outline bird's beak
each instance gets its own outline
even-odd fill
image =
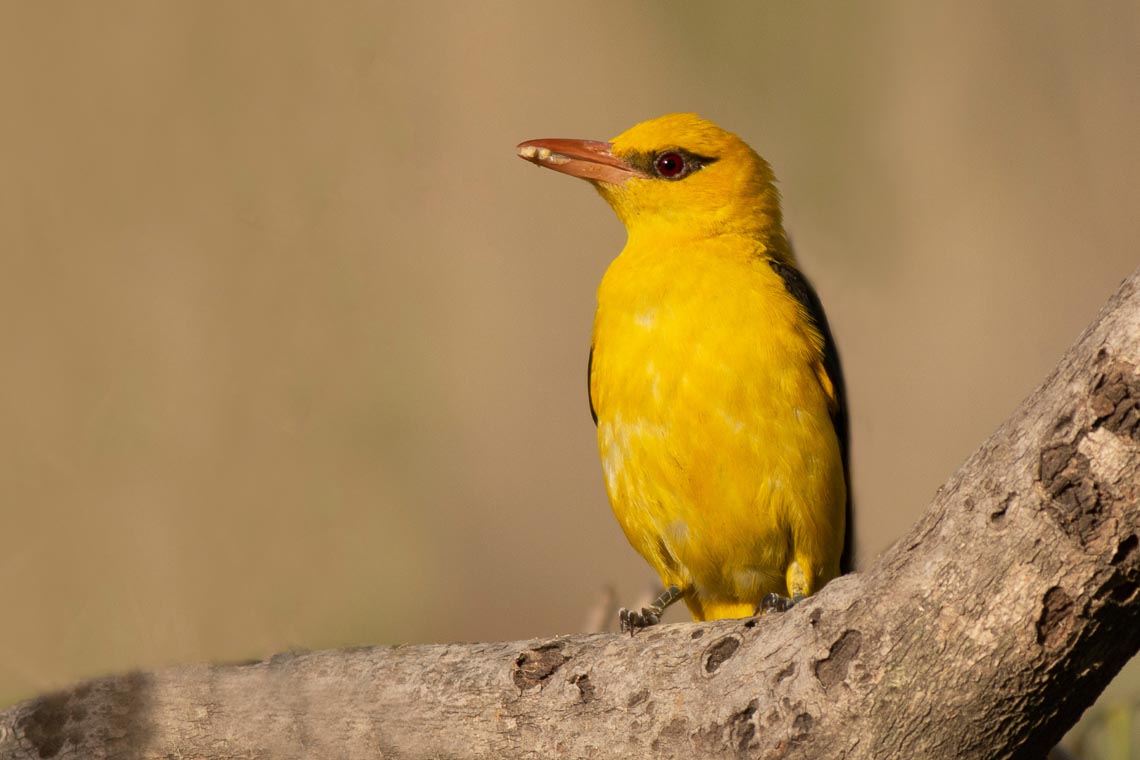
[[[648,176],[624,160],[613,155],[611,143],[586,140],[554,138],[525,141],[517,146],[518,156],[535,164],[561,173],[595,182],[620,185],[630,178]]]

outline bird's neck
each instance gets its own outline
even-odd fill
[[[685,248],[699,245],[705,241],[719,240],[723,243],[731,239],[736,241],[732,247],[737,250],[749,251],[789,263],[794,262],[789,243],[778,216],[750,219],[711,220],[705,224],[695,223],[692,218],[673,220],[659,218],[651,220],[627,220],[628,247],[647,250],[660,250],[664,248]]]
[[[771,180],[734,187],[722,197],[733,199],[723,204],[703,203],[696,208],[684,205],[668,206],[647,206],[631,202],[626,194],[598,187],[626,227],[630,245],[638,247],[684,246],[703,240],[718,238],[737,238],[740,247],[762,252],[776,259],[792,263],[792,255],[783,226],[779,195]]]

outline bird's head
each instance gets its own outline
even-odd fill
[[[693,114],[670,114],[640,123],[608,142],[571,139],[544,139],[527,141],[517,146],[520,157],[544,167],[590,181],[613,208],[631,236],[658,233],[678,236],[733,233],[751,236],[770,246],[781,245],[784,238],[778,196],[770,166],[739,137]]]

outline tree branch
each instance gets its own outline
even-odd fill
[[[536,758],[558,757],[1041,758],[1140,646],[1140,508],[1140,273],[1137,269],[1046,380],[943,486],[918,524],[865,573],[840,578],[786,614],[760,618],[659,626],[630,636],[592,634],[510,643],[400,646],[285,654],[251,665],[186,667],[101,679],[0,712],[0,757],[77,757]]]

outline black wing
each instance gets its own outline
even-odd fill
[[[846,486],[846,526],[843,551],[840,562],[841,574],[854,570],[855,538],[849,465],[849,437],[845,386],[838,352],[821,303],[810,283],[802,273],[792,265],[774,259],[769,261],[770,266],[782,279],[787,290],[805,309],[824,339],[823,365],[834,388],[837,406],[831,417],[839,443]]]
[[[592,382],[592,363],[594,351],[593,344],[590,347],[587,370],[587,391],[590,411],[595,427],[598,423],[598,419],[592,398],[591,386]]]

